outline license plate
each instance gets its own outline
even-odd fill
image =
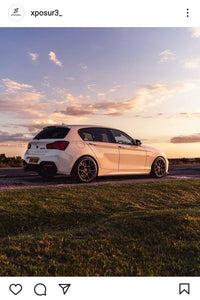
[[[29,159],[29,163],[36,164],[38,163],[39,159],[40,158],[34,157]]]

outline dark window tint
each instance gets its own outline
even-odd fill
[[[87,141],[93,141],[92,133],[90,129],[91,128],[82,128],[84,129],[80,129],[78,132],[80,136],[82,139],[82,140]]]
[[[35,139],[61,139],[65,138],[68,133],[70,129],[65,127],[48,127],[50,128],[45,128],[38,134],[33,138]]]
[[[123,132],[119,131],[120,130],[110,129],[111,132],[114,138],[116,143],[123,144],[128,144],[133,145],[133,139],[129,136]]]
[[[99,142],[104,142],[111,143],[112,141],[111,142],[111,137],[109,131],[105,128],[91,128],[91,129],[93,136],[94,141]]]

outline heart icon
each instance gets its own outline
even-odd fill
[[[22,290],[22,285],[20,284],[12,284],[9,286],[9,290],[15,295],[19,294]]]

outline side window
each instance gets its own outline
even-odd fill
[[[124,133],[118,130],[112,129],[110,129],[111,132],[114,138],[116,143],[121,144],[128,144],[133,145],[133,139]]]
[[[93,136],[94,141],[98,142],[111,143],[112,141],[111,142],[111,137],[109,131],[105,128],[91,128],[91,129]]]
[[[78,132],[79,134],[82,139],[82,140],[87,141],[93,141],[92,133],[90,128],[82,128],[81,130],[80,128]]]

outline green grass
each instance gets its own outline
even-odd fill
[[[199,180],[188,181],[182,181],[147,183],[143,184],[88,186],[82,186],[76,187],[4,191],[0,193],[0,276],[7,276],[156,276],[200,276],[200,184]]]

